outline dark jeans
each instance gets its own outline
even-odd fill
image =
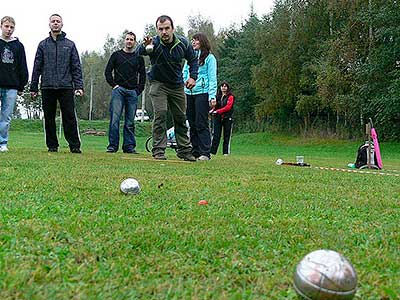
[[[123,144],[122,148],[124,152],[130,152],[134,150],[136,146],[135,129],[134,120],[137,108],[138,100],[137,94],[135,90],[126,89],[122,87],[119,87],[112,90],[111,100],[109,109],[110,113],[109,136],[109,143],[108,148],[113,148],[116,152],[119,147],[120,132],[119,134],[120,121],[123,109],[125,108],[125,118],[123,132]]]
[[[48,148],[58,148],[59,145],[56,132],[56,121],[55,121],[57,105],[57,99],[59,102],[62,115],[62,122],[64,131],[64,135],[69,145],[70,149],[80,148],[81,144],[75,109],[74,94],[73,89],[42,89],[42,104],[44,113],[46,137],[46,144]]]
[[[182,85],[174,88],[166,85],[166,84],[156,81],[151,81],[150,90],[149,94],[152,102],[154,113],[153,127],[152,131],[153,143],[153,148],[152,150],[153,156],[164,154],[166,149],[167,141],[166,130],[167,132],[167,110],[170,109],[173,118],[176,142],[177,142],[177,154],[180,155],[190,154],[192,149],[188,135],[188,129],[186,125],[186,100]]]
[[[209,157],[210,156],[211,140],[209,124],[208,117],[209,108],[208,93],[201,94],[195,95],[190,95],[186,94],[187,104],[187,108],[186,115],[189,122],[190,130],[190,138],[192,145],[192,152],[195,157],[198,157],[202,155]]]
[[[216,116],[214,119],[214,127],[212,143],[211,150],[210,152],[215,155],[217,152],[220,141],[222,131],[223,129],[223,154],[230,154],[230,141],[232,133],[233,122],[232,118],[226,118],[222,119],[221,116]]]

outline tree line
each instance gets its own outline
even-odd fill
[[[307,135],[316,134],[351,138],[363,136],[366,121],[372,118],[381,138],[388,140],[400,140],[400,11],[399,2],[394,0],[276,0],[271,12],[258,18],[251,7],[248,17],[240,25],[234,24],[215,33],[212,20],[199,15],[188,17],[188,31],[186,35],[181,27],[176,27],[177,32],[190,38],[195,32],[203,32],[208,36],[218,63],[218,79],[228,81],[231,85],[236,98],[235,109],[235,126],[241,130],[277,130]],[[81,54],[85,84],[85,96],[77,100],[77,115],[84,120],[89,118],[90,102],[92,98],[92,119],[107,119],[111,89],[104,80],[104,69],[112,52],[122,48],[124,32],[117,38],[108,36],[101,51],[85,52]],[[152,108],[146,89],[144,93],[146,110],[151,114]],[[154,25],[147,25],[144,35],[156,35]],[[28,101],[26,105],[36,106]]]
[[[256,98],[255,115],[260,119],[268,120],[283,127],[300,128],[307,133],[316,129],[342,136],[351,137],[356,136],[364,131],[364,125],[370,117],[380,130],[380,136],[389,139],[400,139],[400,9],[398,1],[356,0],[338,0],[290,1],[276,1],[273,12],[261,20],[253,20],[257,24],[255,32],[258,63],[252,69],[252,80]]]

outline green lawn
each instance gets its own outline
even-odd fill
[[[345,255],[353,264],[359,276],[359,288],[356,299],[398,299],[400,291],[400,244],[399,223],[400,177],[318,170],[314,166],[343,168],[354,160],[359,142],[311,139],[273,135],[265,133],[234,135],[231,156],[217,155],[207,162],[188,163],[177,159],[172,150],[168,150],[168,161],[154,161],[144,149],[147,129],[138,138],[138,155],[105,153],[107,137],[83,136],[83,155],[69,153],[64,139],[60,153],[47,153],[41,129],[29,131],[29,126],[15,126],[10,133],[9,153],[1,153],[0,228],[0,299],[297,299],[292,286],[292,277],[296,265],[308,252],[323,248],[335,250]],[[382,143],[381,148],[386,173],[400,174],[400,143]],[[119,192],[119,182],[128,177],[138,178],[143,190],[138,196],[125,196]],[[299,153],[312,168],[275,166],[277,157],[292,162]],[[208,206],[198,206],[198,200],[209,201]]]

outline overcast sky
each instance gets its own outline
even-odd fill
[[[214,22],[214,30],[228,27],[232,24],[239,24],[248,16],[252,2],[256,15],[261,16],[270,12],[273,5],[273,0],[204,0],[200,1],[154,0],[141,1],[127,0],[101,1],[75,0],[54,1],[46,0],[13,0],[2,4],[0,18],[6,15],[12,16],[17,21],[14,36],[18,37],[25,46],[29,70],[32,70],[34,57],[39,42],[49,35],[48,18],[53,13],[59,13],[63,18],[64,25],[63,30],[67,33],[67,37],[74,41],[80,53],[86,50],[101,51],[108,33],[113,37],[118,37],[126,28],[136,33],[138,38],[142,38],[144,30],[146,24],[153,24],[159,15],[167,14],[174,20],[174,24],[182,26],[186,32],[188,16],[200,14]]]

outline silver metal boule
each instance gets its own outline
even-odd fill
[[[154,48],[153,44],[150,44],[145,47],[147,53],[152,53]]]
[[[294,275],[294,288],[299,295],[305,299],[312,300],[348,300],[353,299],[357,289],[357,275],[355,270],[351,264],[343,255],[331,250],[317,250],[306,255],[297,266]]]
[[[140,193],[141,190],[139,182],[135,179],[131,178],[128,178],[121,182],[120,187],[121,192],[125,194],[136,194]]]

